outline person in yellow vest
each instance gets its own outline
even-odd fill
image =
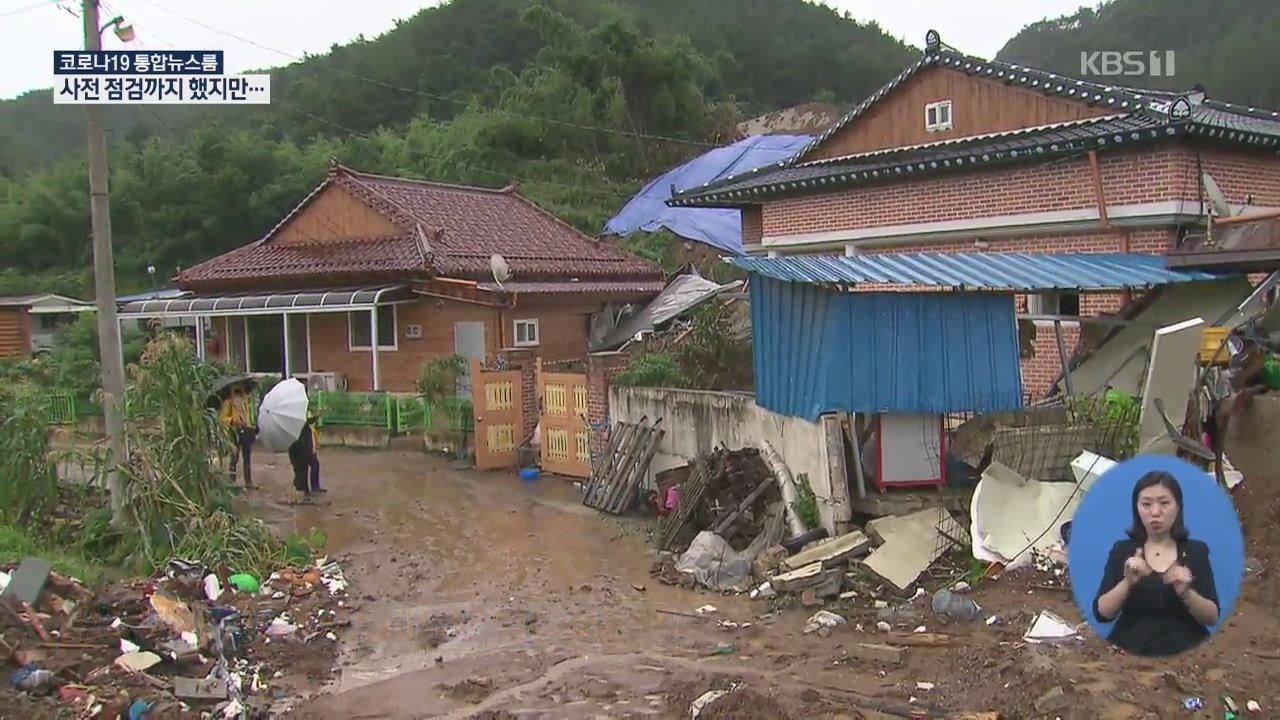
[[[320,466],[317,453],[318,445],[318,432],[317,428],[318,414],[314,412],[314,408],[308,408],[306,423],[297,440],[287,449],[294,474],[294,488],[303,493],[304,499],[310,499],[314,494],[328,492],[320,484]]]
[[[250,397],[246,388],[240,384],[233,386],[221,406],[220,419],[232,434],[236,447],[231,457],[229,468],[232,479],[235,476],[238,462],[242,457],[245,487],[252,490],[255,486],[252,481],[251,466],[251,451],[257,432],[250,419]]]

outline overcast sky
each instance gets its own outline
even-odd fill
[[[408,18],[422,8],[438,4],[438,0],[361,0],[357,3],[334,0],[102,0],[102,22],[121,14],[134,23],[137,39],[126,45],[107,32],[104,41],[106,49],[224,49],[230,72],[287,64],[305,53],[320,54],[363,33],[370,39],[392,28],[396,19]],[[1077,0],[829,0],[828,5],[850,12],[861,20],[876,20],[885,31],[919,48],[928,29],[937,29],[946,43],[970,54],[990,58],[1025,25],[1045,18],[1069,14],[1084,3]],[[0,0],[0,100],[52,85],[52,51],[84,47],[78,0]]]

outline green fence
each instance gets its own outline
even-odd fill
[[[473,405],[468,397],[448,397],[433,408],[419,395],[394,395],[383,392],[351,392],[317,391],[309,394],[313,411],[319,414],[319,426],[353,426],[378,428],[401,434],[421,432],[429,429],[438,431],[469,432],[474,430]],[[79,418],[102,414],[101,406],[92,398],[80,398],[68,392],[55,391],[46,394],[45,410],[48,423],[52,425],[74,424]],[[255,391],[252,396],[250,409],[252,422],[256,423],[261,394]]]
[[[392,395],[385,393],[319,391],[309,394],[313,410],[319,417],[318,426],[334,425],[372,427],[395,430],[395,405]]]
[[[77,403],[75,398],[71,393],[61,392],[54,392],[45,394],[45,411],[48,424],[63,425],[74,424],[78,418],[77,411]]]

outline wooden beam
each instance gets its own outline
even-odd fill
[[[1088,155],[1095,196],[1102,228],[1109,231],[1112,227],[1108,217],[1106,200],[1101,178],[1100,169],[1096,150],[1089,150]]]
[[[1258,221],[1280,219],[1280,209],[1269,209],[1223,218],[1215,218],[1212,224],[1216,227],[1224,227],[1243,224]]]

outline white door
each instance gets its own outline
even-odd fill
[[[485,322],[468,321],[468,322],[454,322],[454,334],[455,352],[470,360],[474,359],[484,361],[486,352],[485,337]],[[459,396],[469,397],[472,388],[468,371],[459,377],[457,392]]]

